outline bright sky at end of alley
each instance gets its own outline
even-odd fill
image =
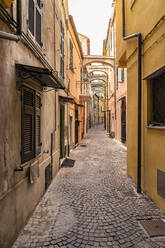
[[[112,0],[68,0],[69,2],[69,11],[71,16],[72,14],[77,30],[77,32],[82,34],[90,38],[91,50],[91,54],[94,55],[102,55],[103,41],[106,37],[108,26],[109,20],[111,16],[112,10]]]

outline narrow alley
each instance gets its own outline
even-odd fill
[[[140,224],[140,220],[160,219],[165,217],[158,209],[154,203],[144,194],[138,195],[136,192],[136,187],[132,180],[126,175],[126,148],[115,140],[108,137],[102,125],[98,125],[90,130],[86,137],[77,148],[71,151],[70,158],[76,161],[73,167],[62,168],[50,186],[33,213],[31,217],[14,244],[13,248],[47,247],[51,248],[66,247],[64,248],[83,247],[102,247],[123,248],[132,247],[137,248],[164,247],[162,240],[151,240]]]

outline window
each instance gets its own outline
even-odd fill
[[[124,81],[124,68],[122,68],[121,71],[121,80]]]
[[[116,69],[116,87],[118,90],[118,66]]]
[[[38,44],[42,45],[41,38],[41,21],[42,17],[41,12],[41,6],[42,8],[41,0],[29,0],[28,3],[28,28],[31,33],[34,37],[38,43]]]
[[[161,126],[165,126],[165,110],[164,106],[165,98],[165,72],[163,75],[156,77],[150,81],[150,90],[151,94],[150,95],[151,99],[150,110],[150,118],[149,123],[150,125]]]
[[[60,26],[61,26],[60,29],[61,30],[60,33],[61,37],[60,46],[60,74],[63,79],[64,79],[64,29],[61,21]]]
[[[73,44],[71,40],[70,41],[70,67],[73,71]]]
[[[83,72],[82,71],[82,67],[80,70],[80,94],[82,94],[82,88],[83,84],[82,79]]]
[[[110,51],[112,51],[113,43],[113,35],[112,37],[113,34],[111,30],[110,37]]]
[[[40,136],[41,128],[41,96],[31,89],[23,86],[22,91],[22,163],[26,162],[30,160],[36,156],[41,152],[41,134]]]

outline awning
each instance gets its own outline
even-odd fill
[[[75,104],[75,103],[74,99],[69,97],[63,96],[59,96],[59,100],[66,103],[70,103]]]
[[[90,102],[91,100],[91,96],[81,95],[80,94],[79,99],[81,102]]]
[[[85,107],[85,106],[81,104],[77,104],[77,103],[75,104],[79,107]]]
[[[20,64],[16,64],[16,68],[20,73],[20,77],[23,79],[31,78],[41,84],[41,86],[46,87],[48,87],[60,89],[65,89],[65,87],[62,82],[54,72],[46,68],[43,68],[26,65]]]
[[[163,75],[164,73],[165,75],[165,66],[162,67],[158,70],[144,78],[143,80],[150,80]]]

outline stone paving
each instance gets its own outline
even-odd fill
[[[105,247],[120,248],[152,248],[165,247],[165,243],[161,242],[159,243],[150,239],[146,232],[140,226],[139,221],[143,219],[150,219],[165,218],[165,217],[148,197],[144,194],[140,195],[136,194],[136,186],[126,174],[126,149],[119,143],[107,136],[101,125],[90,130],[88,136],[81,142],[88,147],[78,147],[71,152],[71,158],[76,160],[74,168],[62,168],[49,188],[47,192],[41,200],[36,209],[14,244],[13,248],[38,247],[59,248],[85,248],[95,247],[101,248]]]

